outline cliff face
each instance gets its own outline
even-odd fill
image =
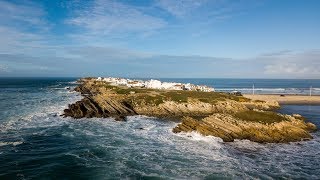
[[[131,89],[111,86],[105,83],[87,79],[83,79],[80,84],[75,90],[81,93],[84,97],[82,100],[70,105],[64,112],[64,116],[68,116],[76,118],[107,117],[113,117],[117,120],[124,120],[126,116],[135,115],[144,115],[158,117],[166,117],[177,120],[182,119],[182,123],[173,129],[174,133],[196,131],[204,135],[211,135],[220,137],[225,141],[232,141],[235,139],[247,139],[258,142],[289,142],[312,138],[308,131],[314,130],[315,126],[310,123],[305,123],[303,119],[290,116],[279,115],[268,111],[279,107],[279,104],[259,101],[253,101],[249,99],[230,95],[222,93],[215,93],[176,91],[167,91],[144,89]]]

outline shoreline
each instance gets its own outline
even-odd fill
[[[286,95],[280,94],[254,94],[256,95],[248,94],[244,94],[243,96],[250,99],[254,100],[263,101],[273,101],[277,102],[281,105],[320,105],[320,95],[315,95],[311,96],[307,95],[303,95],[285,94]]]
[[[252,100],[244,97],[226,93],[191,91],[184,91],[178,90],[166,91],[155,89],[127,88],[128,87],[110,85],[109,83],[92,78],[83,78],[79,80],[80,84],[74,89],[85,97],[83,99],[74,103],[69,105],[64,111],[63,117],[72,117],[76,119],[85,118],[104,118],[111,117],[118,121],[126,121],[126,116],[138,115],[142,115],[161,118],[171,118],[181,121],[176,127],[172,129],[172,133],[189,132],[195,131],[205,136],[212,136],[219,137],[225,142],[231,142],[237,139],[245,139],[256,142],[263,143],[282,143],[313,139],[310,133],[316,130],[316,126],[310,122],[305,122],[303,117],[297,114],[293,115],[280,114],[272,111],[277,108],[280,108],[279,103],[271,101],[262,101]]]

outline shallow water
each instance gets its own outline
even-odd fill
[[[231,143],[223,143],[220,138],[210,137],[204,137],[196,133],[175,134],[170,131],[177,123],[158,119],[141,116],[129,117],[127,122],[117,122],[112,119],[100,119],[96,118],[77,120],[59,117],[66,105],[82,98],[78,94],[69,92],[65,87],[72,87],[74,79],[29,79],[28,82],[20,81],[11,83],[0,81],[0,179],[49,179],[105,179],[140,178],[155,177],[169,179],[199,179],[224,178],[228,179],[239,178],[251,178],[271,179],[281,177],[287,179],[295,178],[318,179],[320,175],[320,136],[319,131],[313,133],[314,139],[310,141],[286,144],[260,144],[248,141],[238,141]],[[290,114],[298,112],[320,127],[319,115],[320,111],[320,106],[285,106],[280,111]]]

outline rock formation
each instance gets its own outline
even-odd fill
[[[309,123],[305,123],[303,119],[296,117],[287,115],[283,116],[287,119],[285,121],[277,122],[270,124],[266,124],[254,122],[247,122],[236,118],[229,114],[225,114],[217,113],[212,115],[201,120],[197,120],[189,117],[185,117],[182,122],[183,123],[177,125],[173,130],[174,133],[196,131],[203,135],[207,136],[211,135],[212,136],[220,137],[223,141],[228,142],[234,141],[236,139],[246,139],[257,142],[264,143],[279,143],[299,141],[304,140],[311,139],[312,137],[309,132],[316,130],[315,124]]]
[[[80,101],[79,101],[74,104],[69,105],[69,108],[64,110],[64,115],[66,116],[70,116],[76,118],[82,118],[84,117],[89,118],[96,117],[100,118],[113,117],[117,120],[122,120],[126,117],[124,116],[136,115],[137,113],[133,110],[131,106],[125,102],[120,102],[110,99],[105,99],[102,101],[96,100],[95,98],[89,97],[85,97],[85,98]]]
[[[249,99],[226,94],[225,93],[203,92],[170,91],[166,91],[147,89],[130,89],[122,87],[116,87],[106,83],[92,79],[82,79],[79,86],[74,89],[84,96],[82,100],[70,105],[64,112],[64,116],[69,116],[75,118],[88,118],[97,117],[102,118],[109,117],[113,117],[117,120],[124,120],[126,116],[137,115],[144,115],[177,120],[183,120],[173,130],[174,133],[196,131],[204,135],[210,135],[219,137],[228,142],[237,139],[246,139],[258,142],[289,142],[312,138],[309,132],[316,129],[315,125],[305,122],[303,118],[297,115],[293,116],[279,114],[271,112],[271,110],[279,108],[279,104],[273,102],[253,101]]]

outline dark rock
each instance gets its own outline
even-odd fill
[[[69,105],[68,109],[64,109],[64,116],[67,117],[72,117],[77,119],[80,118],[88,118],[97,117],[99,118],[114,117],[116,121],[126,121],[125,117],[131,115],[136,115],[135,111],[128,106],[128,104],[124,104],[120,102],[116,102],[109,99],[105,99],[100,105],[93,99],[90,97],[86,97],[81,100],[82,101],[77,101],[76,103]]]

